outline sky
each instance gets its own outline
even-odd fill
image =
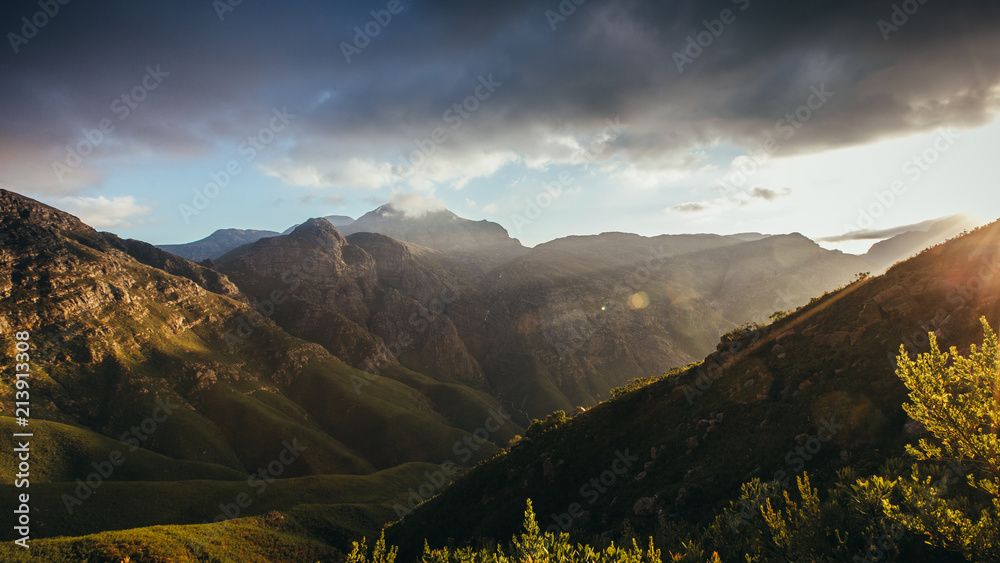
[[[960,212],[989,222],[1000,217],[1000,197],[994,167],[1000,136],[1000,3],[968,0],[838,1],[684,0],[512,0],[504,2],[407,0],[305,1],[186,0],[174,2],[37,0],[5,2],[0,10],[0,84],[0,185],[75,214],[96,228],[158,244],[190,242],[223,228],[283,230],[312,216],[361,215],[388,201],[411,216],[446,207],[464,218],[495,221],[528,246],[563,236],[622,230],[647,235],[702,232],[801,233],[829,247],[857,253],[900,227]]]

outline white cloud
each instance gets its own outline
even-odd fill
[[[129,220],[147,216],[152,212],[151,207],[138,204],[134,196],[124,196],[109,198],[103,196],[95,197],[70,196],[59,198],[59,206],[63,209],[95,228],[130,228],[137,225]]]
[[[496,203],[490,203],[482,208],[483,213],[491,214],[495,213],[498,211],[498,207]]]
[[[775,189],[758,186],[751,189],[734,193],[710,200],[687,202],[673,206],[669,210],[679,213],[697,213],[743,207],[762,201],[771,202],[777,199],[791,194],[792,190],[786,187]]]
[[[303,164],[286,157],[269,163],[258,164],[258,168],[266,175],[278,178],[287,185],[317,188],[327,188],[332,187],[345,188],[379,189],[396,183],[399,179],[395,175],[390,164],[369,159],[352,158],[345,161],[330,159],[318,164]]]
[[[491,177],[506,165],[520,161],[520,155],[511,151],[470,151],[460,150],[446,151],[441,149],[415,167],[400,166],[395,169],[397,174],[408,182],[411,187],[421,190],[431,190],[436,186],[444,184],[458,190],[462,189],[472,180]]]
[[[421,217],[431,212],[447,209],[444,201],[438,198],[430,197],[426,197],[416,192],[403,193],[398,190],[394,190],[391,195],[390,201],[393,207],[402,212],[404,216],[414,218]]]
[[[474,210],[477,206],[477,202],[471,199],[467,198],[465,200],[467,205]]]
[[[344,196],[340,194],[318,195],[313,193],[310,193],[298,199],[301,204],[310,204],[318,202],[327,205],[338,205],[344,202]]]

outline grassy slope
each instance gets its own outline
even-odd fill
[[[219,465],[173,459],[141,448],[131,451],[132,446],[85,429],[47,421],[32,421],[30,430],[35,435],[31,441],[31,480],[35,483],[60,482],[72,482],[77,478],[84,478],[95,470],[91,464],[108,460],[111,453],[117,450],[122,456],[122,463],[116,467],[109,479],[119,481],[169,481],[193,479],[232,480],[237,481],[245,479],[244,473]],[[17,456],[11,448],[0,451],[0,485],[13,485],[17,464]],[[16,426],[12,417],[0,417],[0,432],[7,436],[25,430]]]
[[[32,541],[30,551],[8,543],[0,544],[0,555],[6,563],[60,563],[76,561],[91,563],[120,563],[125,560],[136,563],[167,563],[205,561],[220,563],[254,563],[332,561],[340,560],[336,549],[303,535],[301,528],[292,523],[288,525],[280,515],[252,518],[205,526],[161,526],[103,533],[77,538],[64,538]]]
[[[166,525],[190,525],[216,521],[221,516],[245,517],[279,511],[298,522],[316,538],[344,548],[350,539],[362,535],[373,536],[384,522],[394,519],[396,503],[406,504],[410,488],[418,488],[427,478],[425,474],[439,470],[439,465],[410,463],[374,474],[361,476],[318,476],[273,480],[269,483],[240,481],[111,482],[102,483],[91,496],[69,514],[60,498],[64,494],[72,495],[76,483],[31,484],[32,537],[36,544],[50,544],[44,539],[59,536],[79,536],[117,530]],[[14,506],[9,502],[19,490],[4,485],[0,490],[3,511],[10,513]],[[250,501],[247,507],[236,507],[240,494],[246,494]],[[0,538],[8,542],[14,538],[13,531],[4,530]]]

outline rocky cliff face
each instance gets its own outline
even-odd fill
[[[52,326],[86,318],[95,325],[92,329],[99,335],[124,338],[118,345],[136,344],[156,335],[144,330],[118,331],[114,325],[102,322],[122,313],[129,314],[139,326],[158,308],[153,305],[162,302],[179,309],[188,308],[191,316],[165,311],[161,319],[169,332],[175,332],[195,324],[218,321],[218,317],[197,301],[210,292],[231,296],[238,296],[238,290],[224,276],[136,241],[124,241],[106,233],[99,233],[72,216],[5,190],[0,190],[0,216],[3,226],[0,236],[0,270],[8,274],[0,278],[0,294],[8,304],[8,314],[0,318],[0,323],[8,324],[15,314],[27,326]],[[150,275],[139,267],[129,252],[136,252],[150,262],[159,262],[177,275]],[[92,361],[100,361],[104,345],[89,349]]]
[[[350,365],[362,368],[396,361],[383,340],[367,331],[367,322],[372,313],[369,303],[375,298],[377,282],[374,261],[361,249],[347,244],[346,239],[324,219],[313,219],[297,227],[290,235],[261,240],[233,251],[219,259],[218,268],[232,279],[257,305],[260,312],[294,335],[318,343]]]
[[[379,363],[397,362],[442,380],[480,383],[530,416],[592,404],[629,379],[652,376],[710,353],[721,334],[746,321],[764,321],[774,311],[794,308],[872,268],[861,258],[824,250],[801,235],[738,237],[683,235],[650,238],[621,233],[559,239],[528,251],[509,253],[510,238],[487,228],[460,246],[455,233],[469,233],[470,223],[444,212],[410,220],[390,208],[381,208],[350,225],[352,229],[376,227],[450,250],[440,250],[367,231],[344,236],[322,219],[311,220],[286,237],[267,239],[231,253],[220,261],[220,269],[258,299],[264,299],[291,270],[297,291],[271,318],[295,335],[317,342],[352,365],[373,371]],[[507,257],[488,272],[465,252],[474,246],[490,255]],[[324,263],[314,275],[298,274],[297,265]]]
[[[311,219],[286,236],[266,239],[232,252],[221,258],[218,267],[258,302],[271,301],[274,306],[270,318],[292,334],[320,344],[349,364],[374,373],[402,361],[407,367],[448,380],[482,383],[482,373],[477,363],[468,352],[454,325],[444,310],[452,300],[446,274],[420,266],[407,245],[385,236],[365,233],[346,239],[326,219]]]
[[[132,239],[124,240],[111,233],[101,233],[101,237],[112,247],[124,252],[143,264],[189,279],[208,291],[239,300],[244,299],[238,288],[223,275],[212,269],[179,257],[147,243]]]

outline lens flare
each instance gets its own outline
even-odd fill
[[[628,300],[628,307],[633,310],[643,309],[649,306],[650,302],[649,295],[643,290],[632,295]]]

